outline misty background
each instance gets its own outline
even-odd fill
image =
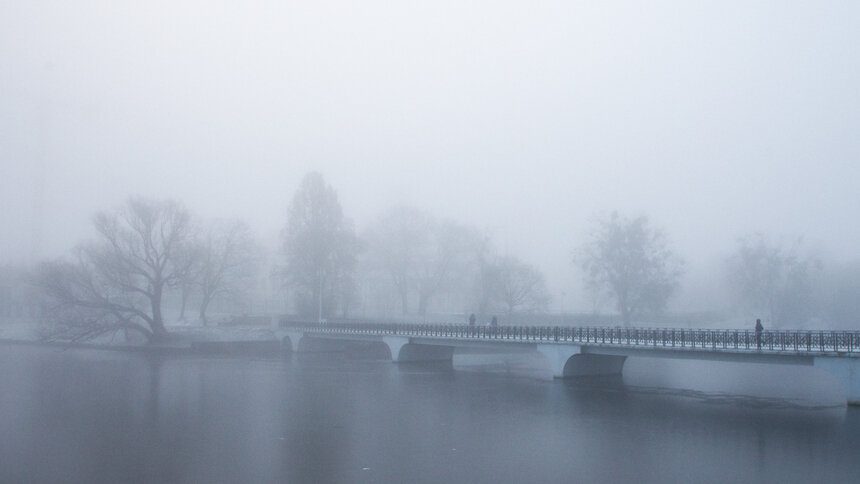
[[[671,249],[685,261],[683,275],[669,311],[716,311],[728,307],[724,269],[740,238],[759,232],[771,241],[814,254],[829,273],[856,266],[860,256],[857,181],[860,177],[860,5],[850,2],[708,2],[697,6],[674,2],[405,2],[249,2],[240,6],[229,2],[33,2],[0,2],[0,264],[26,265],[61,256],[93,235],[92,214],[121,205],[130,195],[179,200],[200,217],[245,219],[271,253],[277,255],[289,205],[307,172],[318,171],[333,188],[359,236],[391,207],[412,206],[438,217],[473,226],[489,237],[501,255],[515,255],[545,273],[552,312],[591,312],[592,306],[573,252],[587,241],[595,223],[614,211],[633,217],[643,215],[665,232]]]

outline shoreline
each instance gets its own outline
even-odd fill
[[[189,341],[187,345],[125,345],[54,341],[46,341],[0,338],[0,345],[7,345],[60,348],[65,349],[80,349],[134,353],[170,355],[184,355],[251,356],[272,356],[282,354],[281,343],[275,339],[218,341]]]

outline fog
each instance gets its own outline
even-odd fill
[[[502,252],[515,254],[545,271],[555,310],[587,309],[571,251],[583,242],[595,219],[613,211],[646,216],[665,231],[673,249],[686,260],[685,278],[673,308],[706,310],[711,283],[738,237],[754,232],[798,238],[838,263],[860,259],[859,191],[860,127],[860,5],[849,2],[709,2],[702,5],[685,2],[447,2],[422,2],[4,2],[0,7],[0,263],[17,263],[57,257],[92,234],[91,214],[121,204],[129,195],[177,199],[204,217],[241,217],[275,246],[292,197],[305,173],[318,170],[337,191],[345,213],[361,230],[390,206],[409,205],[485,229]]]

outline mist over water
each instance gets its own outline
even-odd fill
[[[122,2],[12,0],[0,4],[0,482],[160,483],[257,482],[477,483],[536,482],[844,482],[860,476],[860,409],[846,406],[844,387],[858,389],[857,345],[818,361],[844,379],[811,367],[628,358],[621,377],[554,380],[543,356],[533,351],[454,350],[452,362],[394,364],[384,343],[301,340],[314,353],[267,359],[176,356],[181,351],[279,345],[270,328],[286,321],[421,324],[542,327],[721,328],[754,331],[829,331],[833,341],[858,341],[860,325],[860,2],[641,1],[283,0],[186,0]],[[83,342],[130,350],[56,349]]]
[[[333,353],[294,355],[290,360],[232,359],[130,355],[100,351],[4,346],[0,356],[0,428],[0,481],[7,482],[515,482],[787,482],[830,481],[860,472],[855,453],[860,433],[860,416],[855,408],[799,405],[795,399],[764,391],[760,395],[730,397],[713,392],[722,385],[703,383],[701,393],[637,386],[650,383],[637,375],[635,360],[623,382],[616,379],[541,380],[529,377],[455,371],[450,364],[394,364],[365,354]]]

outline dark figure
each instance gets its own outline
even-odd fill
[[[496,316],[493,316],[490,323],[491,327],[497,327],[498,325],[498,321]]]
[[[469,324],[470,326],[474,326],[476,321],[476,317],[474,313],[472,313],[469,317]]]
[[[764,329],[760,319],[756,319],[755,331],[755,335],[756,339],[757,349],[761,350],[761,345],[762,335],[763,329]]]

